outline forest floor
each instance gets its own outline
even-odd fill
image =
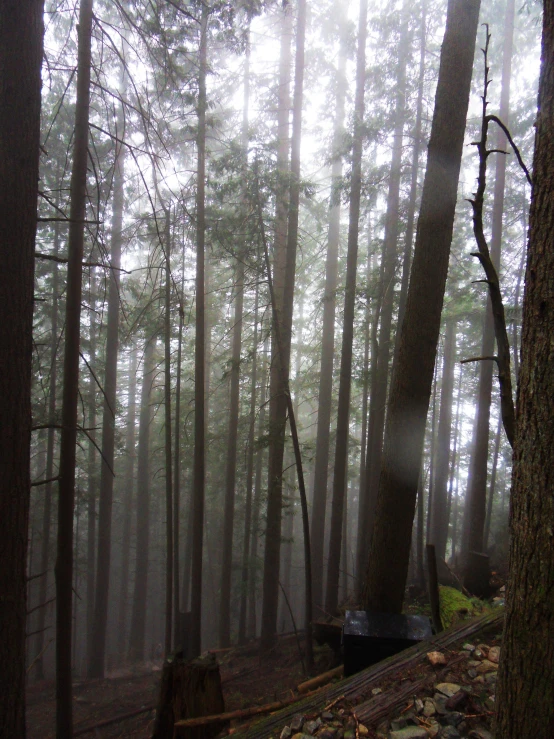
[[[390,675],[370,692],[375,696],[394,688],[414,684],[414,693],[400,705],[391,708],[385,719],[381,717],[377,725],[369,723],[356,733],[357,719],[353,706],[336,704],[328,715],[305,717],[306,721],[319,722],[313,733],[317,736],[347,739],[351,736],[388,737],[417,736],[417,729],[426,729],[420,736],[437,737],[472,737],[491,739],[490,726],[494,710],[494,696],[500,636],[496,631],[477,634],[443,651],[443,664],[433,666],[427,657],[423,657],[401,674]],[[146,739],[151,737],[160,676],[160,665],[150,665],[141,672],[118,674],[106,679],[80,682],[74,685],[74,735],[103,739],[125,738]],[[225,710],[229,711],[289,698],[294,695],[295,689],[305,678],[295,640],[289,638],[281,641],[276,650],[262,661],[253,651],[235,649],[218,655],[225,701]],[[55,692],[53,683],[38,683],[29,687],[27,697],[28,739],[53,739],[55,719]],[[327,647],[316,648],[316,675],[332,667],[332,651]],[[141,709],[145,711],[125,720],[84,733],[79,730]],[[307,737],[306,722],[301,727],[283,735]],[[444,694],[436,687],[444,684],[455,685]],[[449,690],[463,694],[449,701]],[[468,640],[476,651],[467,648]],[[231,732],[237,731],[236,723]]]

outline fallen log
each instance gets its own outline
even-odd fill
[[[306,696],[293,705],[285,708],[268,718],[255,722],[253,726],[238,730],[235,736],[247,739],[267,739],[279,732],[285,724],[289,723],[295,713],[315,713],[321,710],[323,706],[343,695],[347,701],[357,702],[370,692],[371,688],[384,678],[412,666],[432,649],[447,648],[451,645],[487,628],[501,627],[504,617],[504,609],[499,609],[492,614],[488,614],[477,619],[465,622],[445,631],[429,640],[420,643],[335,684],[323,687],[314,698]]]
[[[214,723],[227,722],[234,720],[249,718],[256,715],[261,715],[279,710],[299,700],[299,696],[294,696],[290,698],[282,701],[277,701],[259,706],[254,706],[247,708],[208,716],[198,717],[176,721],[174,725],[175,736],[179,736],[184,730],[197,727],[206,726]],[[309,697],[319,691],[315,690],[304,696]]]
[[[342,677],[344,670],[344,665],[339,665],[339,666],[302,683],[297,686],[298,693],[302,695],[311,691],[318,687],[325,685],[336,677]]]

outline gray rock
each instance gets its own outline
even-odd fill
[[[446,705],[447,697],[439,693],[435,693],[433,700],[435,705],[436,711],[439,715],[446,715],[448,712],[448,708],[447,710]]]
[[[464,720],[465,714],[460,712],[454,711],[446,715],[446,721],[448,725],[456,727]]]
[[[425,716],[429,718],[430,717],[435,715],[436,713],[436,708],[434,702],[430,699],[426,699],[424,703],[423,714]]]
[[[428,733],[424,728],[420,727],[408,727],[393,731],[390,731],[388,735],[388,739],[428,739]]]
[[[292,736],[292,732],[290,727],[289,726],[285,726],[282,730],[280,735],[280,739],[288,739]]]
[[[302,731],[308,735],[313,736],[317,730],[321,725],[321,719],[317,719],[308,721],[303,724]]]
[[[292,719],[290,724],[290,728],[292,732],[299,732],[304,722],[304,715],[300,714],[295,714]]]
[[[336,727],[329,726],[325,726],[318,731],[316,735],[319,739],[335,739],[338,731]]]
[[[390,725],[392,731],[397,731],[402,729],[406,727],[407,726],[407,722],[405,718],[401,717],[391,720]]]
[[[483,727],[476,727],[470,732],[468,736],[472,739],[493,739],[492,733]]]
[[[446,726],[442,728],[440,735],[441,739],[460,739],[460,734],[454,727],[450,726]]]
[[[333,720],[334,716],[331,712],[327,711],[324,711],[321,715],[322,720],[328,721]]]
[[[475,651],[475,646],[470,643],[465,643],[464,645],[463,643],[462,649],[466,651],[471,652]]]
[[[415,708],[417,712],[418,713],[422,713],[424,708],[424,704],[422,700],[418,698],[414,701]]]
[[[492,672],[485,675],[485,682],[488,684],[494,685],[496,684],[498,672]]]
[[[441,693],[447,697],[450,697],[456,693],[460,690],[460,685],[453,683],[446,682],[444,683],[440,683],[435,685],[435,689],[440,693]]]
[[[468,676],[472,679],[474,679],[478,675],[477,671],[473,668],[470,668],[468,671]]]

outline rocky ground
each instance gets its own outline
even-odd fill
[[[346,705],[340,700],[333,705],[327,706],[319,715],[306,715],[296,714],[290,723],[282,728],[280,739],[306,739],[314,736],[323,739],[356,739],[367,736],[383,739],[457,739],[464,736],[473,739],[493,739],[491,720],[494,714],[496,677],[500,652],[499,639],[496,637],[480,644],[463,643],[460,649],[446,652],[430,652],[417,676],[406,677],[406,681],[417,677],[420,682],[426,670],[429,674],[428,686],[413,694],[403,705],[391,712],[390,716],[375,726],[364,724],[360,714],[368,712],[367,707],[371,700],[369,696],[359,696],[364,707],[360,713],[358,705]],[[383,692],[383,688],[375,687],[370,691],[375,698]],[[441,675],[440,679],[434,680],[433,675]]]

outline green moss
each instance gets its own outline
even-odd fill
[[[443,586],[439,586],[440,612],[442,623],[444,628],[448,628],[461,620],[484,613],[487,609],[486,603],[476,598],[469,598],[455,588]]]

